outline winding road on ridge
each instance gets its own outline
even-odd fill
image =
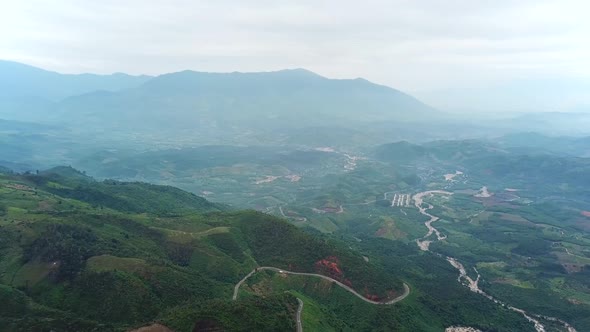
[[[268,270],[280,273],[287,274],[305,276],[315,277],[324,279],[334,283],[366,302],[377,305],[389,305],[394,304],[404,299],[409,295],[410,291],[410,287],[404,282],[404,292],[399,296],[395,298],[385,302],[374,301],[366,298],[360,294],[350,287],[344,284],[339,281],[329,277],[320,274],[310,273],[294,272],[281,269],[274,267],[259,267],[252,271],[236,284],[234,288],[233,300],[237,300],[239,289],[244,282],[254,274],[259,271]]]
[[[350,287],[332,278],[319,274],[312,273],[294,272],[281,269],[274,267],[258,267],[249,273],[235,285],[232,299],[237,300],[240,287],[246,280],[259,271],[267,270],[285,274],[314,277],[324,279],[336,284],[347,291],[351,293],[365,302],[377,305],[391,305],[401,301],[407,297],[410,293],[410,287],[405,283],[403,284],[404,288],[404,292],[400,295],[392,299],[385,302],[374,301],[366,298]],[[301,323],[301,314],[303,307],[303,302],[298,298],[299,306],[297,314],[297,332],[302,332],[303,331]]]
[[[433,252],[436,255],[447,260],[459,273],[458,282],[469,288],[473,292],[483,296],[497,304],[519,313],[534,325],[536,332],[546,332],[545,326],[541,323],[541,319],[558,323],[562,325],[568,332],[577,332],[577,330],[568,323],[558,318],[534,314],[530,314],[523,310],[512,306],[497,299],[488,294],[479,288],[480,275],[478,271],[474,268],[477,278],[474,279],[469,276],[464,266],[455,258],[446,256]],[[440,219],[440,218],[427,212],[435,207],[432,204],[424,203],[424,198],[436,195],[452,195],[453,193],[441,190],[432,190],[418,193],[413,196],[414,204],[421,214],[429,218],[424,224],[429,231],[421,238],[415,240],[420,249],[424,251],[430,251],[429,247],[433,240],[432,235],[435,235],[436,241],[446,240],[447,236],[442,234],[432,224]],[[237,300],[239,289],[246,280],[259,271],[267,270],[279,273],[320,278],[334,283],[364,301],[376,305],[392,305],[405,299],[410,294],[410,287],[404,282],[404,292],[400,296],[385,302],[374,301],[366,298],[350,287],[332,278],[320,274],[289,271],[274,267],[258,267],[249,273],[235,285],[232,299]],[[303,301],[297,298],[299,305],[296,316],[297,332],[303,332],[301,318],[303,307]]]

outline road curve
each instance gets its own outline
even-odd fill
[[[239,289],[244,282],[256,272],[256,269],[249,273],[234,286],[234,290],[232,300],[237,300],[238,293]]]
[[[405,283],[403,284],[404,288],[404,292],[399,296],[395,298],[385,302],[374,301],[366,298],[360,294],[350,287],[344,284],[339,281],[323,275],[311,273],[294,272],[281,269],[273,267],[260,267],[252,271],[236,284],[234,288],[233,301],[237,299],[240,286],[251,276],[258,271],[264,270],[268,270],[281,273],[295,275],[307,276],[321,278],[327,280],[336,284],[351,293],[365,302],[377,305],[389,305],[394,304],[403,300],[409,295],[410,291],[410,287]]]
[[[302,312],[304,304],[302,300],[298,298],[297,299],[299,306],[297,312],[296,318],[297,328],[297,332],[303,332],[302,324],[301,319]]]

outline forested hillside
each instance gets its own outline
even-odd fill
[[[60,167],[34,174],[17,174],[4,171],[0,176],[0,323],[9,331],[35,330],[72,331],[119,331],[158,322],[177,331],[216,329],[227,330],[292,330],[295,325],[296,297],[305,301],[307,308],[303,317],[305,326],[331,330],[373,330],[384,324],[369,317],[392,317],[387,323],[388,329],[410,330],[414,327],[435,331],[454,323],[465,322],[478,327],[495,326],[500,331],[522,331],[530,327],[520,316],[493,305],[453,282],[455,274],[434,256],[421,254],[414,246],[398,245],[386,250],[383,242],[363,241],[362,246],[354,248],[336,237],[298,228],[278,218],[255,211],[232,211],[226,206],[211,203],[199,197],[171,187],[108,180],[99,182],[69,167]],[[368,300],[385,301],[403,293],[402,280],[410,285],[410,296],[397,304],[384,306],[366,303],[349,292],[323,279],[260,271],[239,290],[240,297],[232,302],[232,293],[237,282],[258,266],[271,266],[290,271],[320,274],[349,286]],[[449,288],[443,292],[438,288],[440,278],[448,280]],[[491,313],[484,321],[475,313],[481,310]],[[429,312],[432,317],[425,324],[423,312]],[[424,270],[435,263],[441,266],[433,270]],[[454,319],[444,318],[455,311]]]
[[[401,281],[374,266],[366,266],[361,255],[352,253],[336,242],[310,235],[279,219],[253,211],[221,212],[228,209],[174,188],[139,183],[97,182],[70,168],[58,168],[36,174],[0,175],[0,279],[4,309],[2,323],[10,329],[51,329],[55,330],[118,329],[147,323],[165,315],[176,316],[175,307],[195,303],[195,312],[211,312],[215,306],[246,306],[248,311],[280,310],[282,315],[261,314],[264,320],[253,320],[253,324],[278,324],[283,327],[292,325],[285,317],[291,317],[290,297],[276,297],[276,305],[254,305],[252,300],[229,302],[234,284],[258,265],[265,265],[305,272],[330,273],[316,263],[328,257],[336,257],[340,260],[341,274],[336,276],[360,291],[387,296],[387,292],[401,289]],[[223,326],[230,323],[221,317],[216,321]],[[166,316],[170,324],[174,324],[174,319]]]

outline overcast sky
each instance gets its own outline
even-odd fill
[[[283,1],[279,0],[239,1],[222,0],[206,1],[103,0],[99,1],[69,0],[0,0],[0,58],[18,61],[61,72],[74,73],[86,72],[103,73],[119,72],[157,74],[188,69],[203,71],[263,71],[301,67],[331,78],[352,78],[361,77],[406,91],[440,107],[509,108],[518,109],[532,103],[574,106],[590,102],[583,84],[590,81],[590,1],[584,0],[497,0],[493,1],[461,0],[343,0],[333,1],[311,0]],[[580,91],[568,96],[557,95],[546,101],[539,101],[533,93],[518,105],[509,92],[530,89],[529,82],[564,90],[570,84]],[[493,91],[497,96],[481,96],[484,91]]]

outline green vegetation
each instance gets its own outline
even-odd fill
[[[210,147],[152,152],[124,157],[113,153],[92,157],[86,162],[98,165],[103,174],[115,174],[120,167],[128,167],[117,178],[135,181],[95,180],[71,168],[62,167],[33,174],[0,174],[0,280],[17,302],[25,299],[24,320],[9,319],[12,327],[40,325],[60,330],[67,318],[75,317],[77,324],[122,330],[157,321],[181,331],[191,331],[195,325],[239,329],[240,324],[257,330],[261,321],[279,329],[292,329],[297,297],[305,301],[304,328],[326,330],[409,330],[440,331],[451,325],[471,326],[487,331],[532,331],[532,325],[520,315],[470,291],[457,281],[458,271],[442,258],[449,255],[462,262],[471,278],[481,275],[479,286],[488,294],[528,312],[561,318],[581,331],[590,329],[590,286],[587,281],[590,262],[590,242],[586,182],[586,159],[551,155],[526,156],[477,141],[437,142],[416,146],[406,142],[383,146],[363,156],[339,152],[270,148]],[[269,272],[256,273],[241,287],[239,301],[230,301],[234,284],[257,266],[273,266],[293,271],[322,273],[348,284],[366,297],[381,299],[398,295],[405,281],[413,289],[409,297],[393,306],[376,306],[364,302],[346,291],[321,280]],[[425,218],[410,202],[393,208],[394,198],[432,189],[448,190],[454,195],[425,197],[426,203],[435,207],[429,212],[441,218],[433,225],[447,237],[431,244],[430,249],[443,257],[420,251],[414,241],[426,234]],[[217,204],[172,187],[146,184],[139,180],[175,185],[208,195]],[[560,164],[568,166],[568,174],[556,174]],[[560,330],[558,324],[542,321],[549,329]],[[478,196],[485,185],[491,196]],[[233,211],[229,206],[259,210]],[[455,179],[445,180],[447,174],[455,174]]]
[[[98,182],[71,168],[59,167],[41,173],[40,176],[33,175],[25,176],[25,180],[33,182],[35,186],[61,197],[73,199],[89,203],[98,208],[106,207],[127,212],[174,215],[180,215],[195,212],[219,211],[222,207],[211,203],[200,197],[173,187],[152,185],[147,183],[129,183],[109,180]]]
[[[192,324],[213,319],[220,326],[233,330],[249,316],[251,324],[244,328],[265,326],[281,328],[292,326],[293,297],[278,297],[274,300],[259,299],[236,303],[229,301],[234,284],[257,265],[269,265],[309,272],[331,273],[318,267],[317,262],[328,257],[337,257],[341,268],[340,274],[334,276],[350,282],[356,288],[378,294],[399,289],[402,283],[392,275],[386,275],[376,266],[367,266],[360,255],[352,253],[337,241],[307,234],[277,218],[253,211],[235,212],[210,211],[216,205],[194,198],[194,206],[182,198],[193,196],[176,190],[141,184],[118,184],[113,186],[97,182],[69,169],[60,169],[36,175],[12,175],[0,177],[0,194],[7,210],[0,226],[0,274],[4,295],[17,303],[9,309],[23,313],[22,319],[6,321],[17,329],[34,326],[59,330],[68,330],[62,322],[72,316],[80,318],[78,329],[85,330],[97,326],[119,329],[149,322],[159,317],[173,326],[191,328],[184,314],[194,318]],[[114,201],[123,186],[126,197],[122,202],[102,206],[91,198],[109,196]],[[179,192],[175,205],[144,193],[148,190],[173,197]],[[90,196],[69,189],[74,183],[85,194],[90,188],[97,194]],[[137,211],[140,202],[150,207],[149,211]],[[228,317],[210,316],[221,309]],[[186,207],[184,213],[176,212],[179,203]],[[47,308],[52,314],[34,308]],[[275,317],[272,321],[262,317]]]
[[[289,294],[278,294],[265,297],[251,297],[237,301],[221,300],[215,300],[205,303],[195,303],[188,304],[168,310],[161,314],[160,320],[167,326],[177,331],[208,330],[222,329],[229,331],[288,331],[295,330],[295,315],[298,305],[295,297]]]

